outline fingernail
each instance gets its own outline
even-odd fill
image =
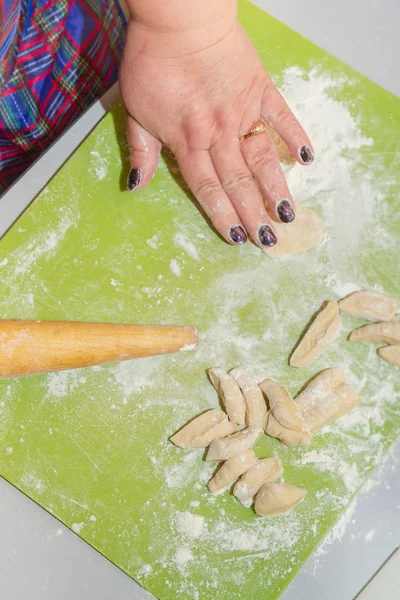
[[[259,239],[262,245],[270,247],[275,245],[277,242],[277,238],[271,227],[267,225],[264,225],[259,228],[258,233]]]
[[[248,241],[247,240],[248,238],[246,233],[244,229],[239,225],[234,225],[236,226],[232,226],[230,230],[229,235],[232,241],[237,244],[243,244]]]
[[[307,164],[313,162],[313,161],[315,157],[313,152],[308,146],[304,146],[300,149],[299,153],[300,157],[303,162]]]
[[[284,223],[291,223],[295,218],[295,213],[292,207],[289,202],[290,201],[284,200],[282,200],[277,206],[277,213],[280,220]]]
[[[128,191],[132,191],[137,187],[140,185],[142,178],[142,169],[132,168],[131,169],[128,176],[127,185]]]

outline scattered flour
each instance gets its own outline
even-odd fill
[[[181,276],[182,272],[181,268],[178,263],[176,259],[172,259],[170,262],[170,269],[172,272],[174,274],[179,277]]]
[[[175,554],[175,561],[178,568],[181,568],[186,566],[188,562],[194,560],[194,556],[193,555],[187,547],[182,547],[178,548]]]
[[[180,247],[191,257],[196,260],[200,260],[199,254],[197,249],[195,245],[192,241],[188,240],[186,235],[180,232],[175,235],[174,240],[175,244]]]
[[[71,525],[72,532],[73,531],[79,535],[81,533],[82,529],[83,528],[85,524],[83,522],[77,523],[76,522]]]
[[[333,543],[342,539],[347,528],[351,522],[352,522],[357,505],[357,499],[355,498],[348,506],[345,511],[330,531],[322,543],[315,552],[316,557],[326,554],[329,550],[329,548]]]
[[[158,247],[158,240],[159,236],[157,233],[150,238],[146,240],[147,245],[151,248],[153,249],[157,249]]]
[[[197,538],[201,536],[204,530],[205,520],[203,516],[194,514],[187,511],[183,512],[178,512],[176,517],[177,521],[177,527],[178,531],[181,535],[186,536],[192,538]]]
[[[107,176],[108,168],[108,161],[106,157],[101,155],[98,151],[91,151],[90,153],[94,158],[92,162],[92,168],[94,171],[95,175],[98,180],[102,180]]]

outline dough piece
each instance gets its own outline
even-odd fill
[[[260,429],[247,428],[222,439],[215,439],[210,445],[205,461],[223,461],[235,456],[242,454],[247,450],[253,446],[263,431]]]
[[[289,484],[277,483],[265,483],[260,489],[256,496],[255,503],[255,512],[261,516],[276,516],[287,512],[303,500],[307,492],[306,490]]]
[[[329,423],[341,417],[353,408],[359,403],[360,399],[352,385],[345,384],[337,388],[332,392],[328,394],[315,405],[310,407],[303,415],[306,423],[310,431],[314,433]]]
[[[295,429],[290,429],[286,428],[274,418],[273,414],[269,412],[265,433],[270,436],[278,439],[288,446],[304,446],[309,445],[312,437],[310,432],[307,428],[305,421],[303,427]]]
[[[242,369],[237,368],[230,371],[229,373],[235,380],[239,386],[244,396],[246,402],[247,412],[246,425],[251,428],[264,428],[266,423],[267,413],[267,407],[261,391],[255,380],[251,376],[249,373]]]
[[[300,341],[290,358],[289,364],[294,367],[303,367],[308,365],[334,341],[339,333],[341,328],[341,322],[338,305],[337,301],[328,301],[315,318]]]
[[[295,399],[297,405],[303,413],[313,405],[317,404],[320,401],[328,394],[345,383],[345,378],[343,370],[339,368],[329,368],[320,372]]]
[[[392,346],[386,346],[379,349],[378,352],[379,354],[385,361],[397,366],[400,366],[400,345],[394,345]]]
[[[227,415],[221,410],[217,409],[213,409],[201,414],[191,421],[169,439],[177,446],[183,448],[205,448],[214,440],[228,435],[232,433],[236,430],[236,426],[228,420]]]
[[[277,154],[280,161],[283,165],[288,166],[293,166],[296,162],[296,160],[293,156],[288,147],[284,141],[275,130],[273,127],[266,123],[267,131],[271,138],[274,143]]]
[[[372,290],[365,290],[352,293],[339,301],[339,307],[340,311],[351,317],[374,321],[391,321],[395,315],[398,308],[396,300],[378,291]]]
[[[235,485],[233,491],[233,495],[243,504],[248,507],[251,506],[254,497],[263,484],[274,481],[282,475],[283,469],[281,462],[278,458],[265,458],[257,461],[239,480]]]
[[[297,429],[305,428],[305,424],[300,410],[285,387],[277,381],[270,378],[265,378],[259,385],[259,386],[268,399],[270,407],[270,411],[275,419],[284,427],[290,429]]]
[[[216,493],[223,491],[227,486],[253,466],[257,461],[256,455],[252,449],[248,449],[244,454],[233,457],[224,462],[208,483],[208,487],[211,492]]]
[[[370,324],[359,328],[352,331],[348,339],[352,341],[370,344],[388,344],[395,345],[400,344],[400,321],[395,320],[395,321]]]
[[[274,222],[274,227],[278,240],[275,246],[263,248],[264,252],[273,258],[280,258],[288,255],[301,253],[320,244],[324,238],[324,222],[314,211],[310,209],[297,204],[296,211],[296,216],[293,222],[287,224]]]
[[[222,369],[218,368],[213,368],[208,370],[209,377],[221,400],[231,422],[241,425],[245,425],[246,405],[245,400],[241,391],[236,381]]]

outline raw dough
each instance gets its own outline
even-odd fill
[[[236,426],[228,420],[227,415],[221,410],[217,409],[213,409],[201,414],[191,421],[169,439],[177,446],[183,448],[205,448],[215,439],[226,436],[232,433],[236,430]]]
[[[254,497],[263,484],[274,481],[282,475],[283,469],[281,462],[279,458],[265,458],[257,461],[239,480],[236,484],[233,490],[233,495],[243,504],[248,507],[251,506]]]
[[[390,363],[395,365],[400,366],[400,345],[395,345],[391,346],[387,346],[383,347],[378,350],[379,355],[386,361]]]
[[[230,371],[229,373],[235,380],[239,386],[245,398],[247,409],[247,419],[246,417],[247,426],[251,428],[264,428],[266,423],[267,413],[267,407],[261,391],[255,380],[251,377],[249,373],[242,369],[237,368]]]
[[[262,429],[256,429],[248,428],[228,436],[223,439],[215,439],[210,445],[205,461],[223,461],[235,456],[242,454],[247,450],[253,446],[262,432]]]
[[[266,254],[274,258],[278,258],[293,254],[301,253],[320,244],[324,237],[324,223],[320,216],[312,210],[303,206],[297,205],[296,210],[296,217],[293,222],[287,224],[274,222],[274,227],[278,240],[277,245],[270,247],[266,247],[263,249]]]
[[[271,138],[274,143],[278,157],[280,161],[285,167],[289,167],[295,165],[296,161],[285,142],[279,135],[272,126],[266,123],[267,131]]]
[[[309,445],[311,438],[311,434],[304,421],[303,427],[295,429],[290,429],[286,428],[274,418],[273,414],[270,412],[268,416],[267,424],[265,429],[265,433],[270,436],[278,439],[288,446],[302,446]]]
[[[400,344],[400,323],[397,319],[390,322],[375,323],[361,327],[352,331],[348,339],[352,341],[370,344],[389,344],[393,345]]]
[[[239,425],[245,425],[246,403],[242,393],[236,381],[222,369],[218,368],[213,368],[208,370],[209,377],[218,394],[229,417],[230,421]]]
[[[210,480],[208,484],[208,487],[211,492],[216,493],[223,491],[224,489],[236,479],[251,468],[256,463],[257,459],[253,450],[249,449],[244,454],[233,457],[225,461]]]
[[[392,320],[396,313],[398,306],[396,300],[378,291],[372,290],[365,290],[352,293],[339,301],[339,310],[351,317],[374,321],[388,321]]]
[[[329,368],[322,371],[310,381],[303,391],[294,399],[303,414],[307,409],[321,401],[326,395],[332,392],[337,388],[341,386],[345,383],[345,378],[343,370],[339,368]]]
[[[300,429],[306,427],[300,410],[285,387],[277,381],[270,378],[265,378],[259,385],[261,389],[268,399],[270,408],[270,411],[275,419],[284,427],[290,429]]]
[[[307,426],[312,433],[316,432],[329,423],[341,417],[353,408],[359,403],[360,399],[352,385],[345,384],[337,388],[332,392],[323,397],[318,403],[310,407],[303,415]]]
[[[255,509],[256,513],[262,516],[276,516],[289,511],[295,506],[303,500],[307,492],[305,489],[299,488],[289,484],[277,483],[265,483],[260,489],[256,496],[255,503]]]
[[[298,344],[289,361],[290,365],[294,367],[303,367],[309,364],[331,344],[335,340],[341,329],[341,322],[338,305],[337,301],[327,301],[315,318]]]

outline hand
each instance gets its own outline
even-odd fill
[[[222,33],[212,29],[213,39],[203,40],[177,32],[150,32],[139,23],[130,20],[120,75],[122,95],[127,113],[127,133],[131,154],[130,190],[146,186],[155,173],[162,144],[168,146],[175,155],[185,180],[217,230],[230,243],[243,244],[249,236],[259,247],[275,245],[276,239],[273,223],[265,208],[265,202],[274,221],[291,222],[295,216],[295,206],[280,166],[273,142],[267,132],[239,141],[241,137],[262,117],[269,122],[283,139],[298,162],[304,164],[311,163],[314,157],[310,141],[263,67],[257,53],[242,27],[234,17]]]

